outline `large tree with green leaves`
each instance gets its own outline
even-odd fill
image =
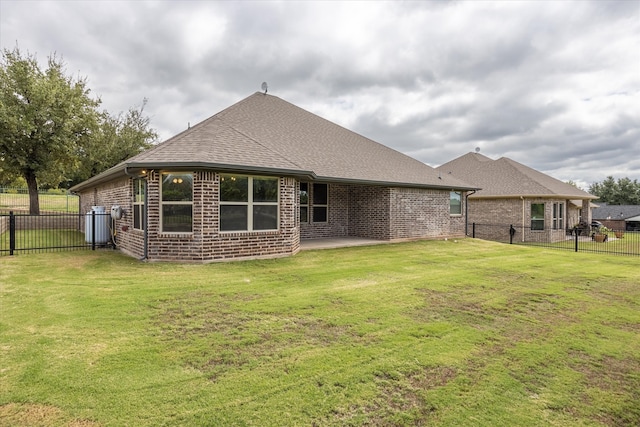
[[[633,181],[627,177],[615,180],[612,176],[608,176],[604,181],[593,183],[589,188],[589,193],[598,196],[598,201],[613,205],[640,205],[640,184],[635,178]]]
[[[42,71],[34,55],[24,55],[17,47],[13,50],[3,50],[0,66],[0,176],[5,181],[19,175],[26,181],[30,196],[30,213],[39,215],[38,185],[57,186],[61,183],[68,186],[86,179],[149,147],[158,136],[149,126],[149,119],[143,115],[145,101],[140,109],[130,109],[127,113],[111,116],[107,111],[99,112],[100,99],[91,97],[85,78],[75,78],[65,75],[64,63],[54,55],[49,56],[46,69]]]
[[[105,111],[99,114],[97,127],[78,149],[77,157],[78,161],[78,166],[72,174],[68,175],[68,182],[60,184],[74,185],[87,179],[133,156],[150,147],[157,139],[157,134],[150,126],[150,119],[144,115],[145,99],[140,108],[131,108],[125,113],[121,113],[116,116],[111,115]]]
[[[0,168],[7,173],[14,173],[23,177],[27,184],[30,196],[30,214],[39,214],[38,189],[38,181],[52,183],[61,181],[65,173],[75,168],[77,147],[89,138],[97,122],[96,109],[101,100],[91,98],[85,79],[69,77],[65,75],[63,64],[55,55],[49,56],[46,70],[42,70],[34,55],[25,55],[16,47],[13,51],[3,49],[0,70]]]

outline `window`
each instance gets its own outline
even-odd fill
[[[544,230],[544,211],[545,207],[544,203],[531,203],[531,230]]]
[[[255,177],[231,175],[221,175],[220,180],[220,231],[243,231],[278,230],[278,206],[279,184],[278,178]]]
[[[145,203],[145,180],[141,179],[133,179],[133,229],[144,230],[145,228],[145,209],[144,211]]]
[[[308,183],[305,182],[301,182],[300,185],[299,197],[300,211],[300,222],[305,223],[309,222],[309,202]]]
[[[564,203],[560,202],[555,202],[557,203],[553,203],[553,229],[564,229]]]
[[[461,192],[450,191],[450,214],[453,215],[462,215]]]
[[[313,189],[312,194],[313,208],[312,206],[313,216],[313,222],[327,222],[328,214],[328,184],[320,184],[314,183],[312,189]]]
[[[192,232],[193,188],[193,178],[192,174],[184,173],[162,173],[161,198],[161,227],[163,232]]]

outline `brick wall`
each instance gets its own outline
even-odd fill
[[[469,198],[469,224],[495,225],[491,227],[476,227],[476,237],[489,240],[504,241],[509,241],[509,225],[513,225],[516,230],[514,241],[539,242],[547,242],[560,241],[566,239],[566,229],[575,224],[577,217],[577,209],[573,208],[568,200],[541,198],[527,198],[523,200],[519,198],[499,199],[479,199]],[[544,203],[545,207],[544,220],[545,230],[530,230],[531,222],[531,207],[532,203]],[[553,203],[565,202],[565,215],[563,228],[553,231]]]
[[[284,256],[297,253],[300,248],[300,239],[355,236],[383,240],[464,236],[464,215],[453,216],[449,215],[449,191],[335,184],[328,185],[328,221],[323,223],[300,223],[298,198],[299,184],[294,178],[280,177],[279,214],[279,229],[274,231],[248,232],[220,232],[218,211],[219,189],[219,175],[213,171],[199,171],[194,173],[193,188],[193,233],[167,233],[161,231],[160,216],[160,173],[152,170],[147,177],[147,258],[154,261],[206,262],[220,260]],[[124,178],[81,193],[81,214],[90,211],[92,206],[104,206],[108,213],[112,205],[119,205],[126,211],[122,219],[115,221],[116,245],[125,253],[140,258],[144,256],[144,231],[133,229],[133,184],[131,178]]]
[[[124,252],[132,256],[139,258],[143,257],[144,253],[144,232],[140,230],[133,230],[133,184],[130,178],[126,177],[103,184],[93,189],[80,193],[80,212],[82,215],[80,227],[80,231],[85,231],[86,212],[91,212],[93,206],[104,206],[106,214],[110,214],[111,206],[118,205],[123,209],[124,213],[123,217],[119,220],[113,220],[109,217],[107,220],[111,227],[116,246]]]
[[[349,214],[349,198],[351,186],[338,184],[328,184],[328,215],[327,222],[313,222],[312,218],[313,206],[312,186],[309,185],[310,190],[309,207],[309,222],[304,222],[300,223],[300,238],[305,239],[325,238],[334,237],[344,237],[349,236],[350,221]]]
[[[450,215],[450,191],[431,189],[401,188],[392,188],[390,193],[391,199],[390,205],[391,239],[407,239],[453,237],[464,237],[464,203],[462,215]]]
[[[299,251],[299,228],[296,223],[297,185],[295,178],[280,177],[280,205],[279,230],[254,232],[219,232],[219,219],[217,205],[219,198],[219,175],[212,171],[200,171],[194,173],[193,190],[193,233],[162,233],[159,222],[160,182],[159,172],[152,172],[149,180],[147,192],[148,202],[148,256],[149,260],[196,262],[207,262],[221,260],[273,257],[295,254]]]
[[[464,215],[451,215],[449,210],[450,196],[449,191],[425,189],[329,184],[329,221],[325,223],[301,223],[301,238],[305,239],[349,236],[383,240],[430,238],[464,236],[465,220]]]

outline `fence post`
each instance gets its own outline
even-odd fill
[[[472,224],[472,238],[475,238],[475,234],[476,224],[475,222],[473,223]]]
[[[574,229],[575,241],[575,252],[578,252],[578,242],[579,234],[578,229]]]
[[[95,210],[92,210],[92,216],[91,214],[92,222],[91,226],[92,232],[92,250],[96,251],[95,250],[96,244],[96,214]]]
[[[516,232],[515,227],[514,229],[513,225],[510,225],[509,233],[510,235],[510,244],[513,244],[513,238]]]
[[[10,211],[9,216],[9,233],[10,237],[9,242],[10,256],[14,255],[15,248],[16,244],[16,225],[15,216],[13,211]]]

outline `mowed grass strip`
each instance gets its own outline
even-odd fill
[[[432,241],[303,252],[291,258],[203,265],[146,264],[113,252],[75,252],[2,257],[0,267],[0,425],[85,426],[227,425],[262,426],[519,425],[627,426],[640,424],[640,271],[637,259],[498,244],[472,240]]]

